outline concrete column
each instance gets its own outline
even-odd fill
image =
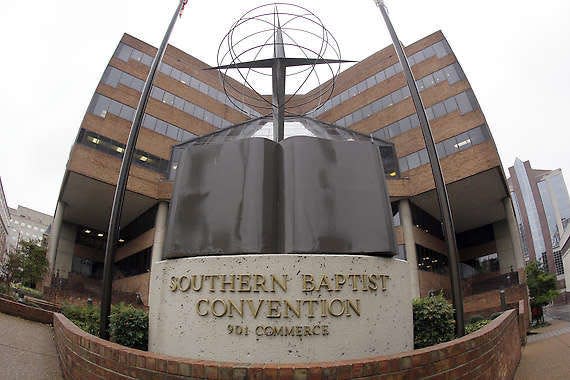
[[[167,201],[162,201],[158,203],[158,208],[155,220],[155,228],[153,245],[152,252],[152,263],[154,263],[162,260],[162,254],[164,246],[164,242],[166,233],[168,210],[169,206]]]
[[[506,197],[503,201],[504,208],[511,238],[512,242],[514,261],[516,267],[515,270],[524,268],[525,266],[522,249],[522,245],[520,233],[518,227],[518,223],[516,219],[511,199],[510,197]]]
[[[58,201],[53,221],[51,225],[49,238],[48,239],[48,248],[47,255],[49,264],[50,272],[54,271],[57,252],[57,246],[58,246],[65,207],[65,203]]]
[[[420,295],[419,275],[416,249],[414,235],[414,228],[409,200],[405,199],[399,202],[399,208],[401,225],[403,233],[407,260],[408,261],[411,295],[410,293],[411,299],[419,297]]]
[[[60,278],[67,278],[72,269],[72,266],[74,254],[77,231],[77,226],[69,223],[62,223],[57,246],[57,254],[55,262],[54,270],[59,272]]]

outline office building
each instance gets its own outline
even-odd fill
[[[521,235],[523,255],[526,261],[537,260],[543,263],[551,273],[556,273],[561,279],[564,272],[561,254],[561,249],[563,245],[562,238],[570,220],[570,197],[561,170],[542,170],[532,168],[529,161],[524,162],[517,158],[513,166],[508,169],[510,176],[508,180]]]
[[[8,237],[8,245],[10,249],[16,249],[20,241],[36,241],[40,245],[44,239],[44,235],[52,221],[52,216],[20,205],[18,205],[17,209],[10,208],[10,227]]]
[[[10,216],[10,212],[6,200],[2,184],[1,177],[0,179],[0,260],[2,260],[8,249],[8,239]]]
[[[454,213],[463,277],[473,278],[490,272],[498,275],[521,269],[524,265],[516,222],[500,160],[488,125],[467,79],[450,46],[441,32],[436,32],[406,47],[432,126]],[[414,296],[424,295],[432,290],[449,288],[447,255],[430,166],[408,87],[393,47],[388,46],[342,72],[338,77],[331,98],[309,117],[383,140],[396,156],[392,169],[386,173],[394,217],[394,226],[400,258],[408,260]],[[259,111],[241,104],[237,107],[226,97],[217,72],[205,70],[209,65],[169,45],[156,78],[144,119],[130,176],[121,223],[121,232],[115,264],[116,273],[114,288],[147,295],[150,261],[160,257],[176,160],[171,148],[184,141],[262,116]],[[82,122],[66,168],[50,235],[49,258],[53,273],[57,271],[62,278],[101,278],[106,230],[121,159],[137,103],[156,48],[128,35],[124,35],[104,72]],[[248,90],[239,83],[231,82],[234,86]]]

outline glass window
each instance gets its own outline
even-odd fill
[[[444,70],[446,74],[448,82],[451,84],[458,82],[460,79],[458,72],[457,72],[453,66],[449,66],[445,68],[444,69]]]
[[[189,114],[193,115],[195,111],[195,107],[192,103],[188,102],[185,102],[183,111]]]
[[[419,152],[415,152],[407,156],[409,169],[412,169],[417,167],[420,166],[420,159]]]
[[[174,94],[167,92],[164,93],[163,102],[172,105],[174,104],[174,100],[175,98]]]
[[[473,145],[479,144],[485,141],[486,139],[481,127],[477,127],[469,131],[468,132],[470,140]]]
[[[419,63],[426,59],[425,55],[424,55],[423,51],[419,51],[413,55],[416,63]]]
[[[121,76],[119,82],[124,85],[128,87],[131,87],[131,84],[133,77],[128,74],[124,73],[123,72]]]
[[[406,117],[398,122],[399,126],[400,124],[400,129],[402,133],[412,128],[411,119],[410,117]]]
[[[408,86],[407,85],[401,89],[402,96],[404,99],[410,97],[410,91]]]
[[[118,51],[117,57],[125,62],[129,60],[129,56],[130,57],[133,50],[130,46],[123,44],[121,44],[119,48],[119,53]]]
[[[120,116],[121,112],[122,104],[118,102],[114,101],[110,101],[109,110],[109,112],[117,116]]]
[[[370,88],[376,85],[377,83],[376,77],[375,76],[371,76],[373,77],[369,77],[366,81],[366,84],[367,88]]]
[[[134,115],[135,111],[133,108],[126,106],[123,105],[123,107],[121,109],[120,117],[126,120],[132,121],[134,119]]]
[[[464,114],[473,111],[473,108],[465,92],[464,92],[454,96],[457,101],[459,109],[461,114]]]
[[[443,102],[446,109],[446,113],[451,113],[456,111],[457,109],[457,105],[456,101],[454,97],[447,99]]]
[[[366,85],[366,81],[365,81],[358,83],[356,87],[358,92],[359,93],[360,93],[366,90],[367,89]]]
[[[426,149],[424,148],[418,152],[419,154],[420,161],[420,165],[423,165],[429,163],[429,159],[428,154]]]
[[[433,111],[431,107],[430,107],[425,110],[426,112],[426,113],[428,120],[432,120],[434,119],[434,115]]]
[[[152,57],[148,55],[144,54],[141,61],[144,65],[149,66],[152,64],[153,57]]]
[[[436,83],[439,83],[446,80],[446,76],[444,70],[437,70],[433,75]]]
[[[144,81],[141,80],[137,78],[133,78],[131,85],[132,88],[138,91],[142,91],[142,90],[144,86]]]
[[[395,104],[400,102],[402,99],[402,95],[400,91],[396,91],[391,94],[392,103],[393,102]]]
[[[171,125],[167,127],[166,135],[169,137],[176,140],[178,136],[178,128],[175,127]]]
[[[399,62],[394,65],[394,66],[396,73],[402,72],[403,70],[402,66],[400,62]]]
[[[386,128],[383,128],[376,131],[377,132],[372,133],[372,136],[381,139],[387,139],[386,132]]]
[[[181,72],[180,79],[181,82],[188,85],[190,81],[190,76],[187,74],[183,72]]]
[[[164,135],[166,134],[166,131],[168,127],[168,124],[165,122],[159,119],[157,119],[155,130],[157,132]]]
[[[351,87],[348,91],[348,95],[350,99],[351,98],[357,95],[358,93],[358,92],[355,86]]]
[[[392,138],[402,133],[398,124],[392,124],[386,128],[388,133],[388,137],[391,138]]]
[[[170,75],[172,71],[172,67],[169,65],[165,63],[162,63],[160,69],[160,71],[166,75]]]
[[[193,115],[198,118],[201,119],[205,118],[204,117],[204,109],[200,108],[202,107],[195,106]]]
[[[181,71],[175,68],[172,68],[172,71],[170,75],[172,78],[178,81],[180,81],[181,75],[182,74]]]
[[[431,46],[426,47],[423,51],[426,58],[428,58],[436,54],[434,47],[430,45]]]
[[[379,83],[385,80],[386,79],[386,75],[385,71],[381,71],[377,73],[376,72],[375,78],[378,83]]]
[[[373,108],[372,104],[370,104],[362,108],[362,110],[363,118],[367,118],[371,116],[373,113]]]
[[[140,62],[142,59],[143,53],[135,49],[134,48],[130,58],[132,59]]]
[[[390,77],[395,75],[396,73],[395,69],[392,65],[385,70],[386,74],[386,78],[390,78]]]
[[[390,94],[380,99],[381,101],[381,109],[385,109],[393,105],[393,102]]]
[[[446,156],[450,155],[456,152],[457,150],[456,145],[456,141],[454,137],[453,137],[443,141],[442,144],[445,150]]]
[[[407,57],[409,65],[411,66],[415,65],[416,62],[414,56],[409,56]]]
[[[109,101],[107,98],[103,97],[98,94],[96,94],[94,98],[94,104],[92,113],[96,115],[101,117],[105,117],[107,110],[109,106]]]
[[[104,82],[114,87],[116,87],[117,86],[120,80],[121,76],[121,71],[118,70],[112,67],[109,73],[107,81]]]
[[[446,111],[443,102],[442,102],[435,104],[431,107],[434,113],[434,117],[437,118],[444,116],[446,113]]]
[[[419,119],[417,114],[415,112],[414,114],[410,116],[410,119],[412,127],[413,128],[419,127]]]
[[[163,99],[165,91],[157,87],[153,86],[152,90],[151,91],[151,96],[156,99],[160,101]]]
[[[435,51],[437,56],[440,57],[446,56],[448,54],[446,49],[442,41],[440,41],[433,45],[432,45]]]
[[[434,79],[430,74],[422,79],[425,88],[428,88],[434,85],[435,83]]]
[[[175,97],[174,102],[174,107],[179,108],[177,109],[183,110],[186,102],[182,99],[178,97]]]
[[[399,167],[401,172],[409,170],[408,161],[407,162],[407,157],[401,157],[403,158],[399,158],[398,163],[399,163]]]
[[[455,146],[457,150],[460,150],[465,149],[471,146],[471,141],[467,132],[465,132],[461,134],[456,136],[456,141],[457,141]]]
[[[439,158],[442,158],[447,156],[446,151],[445,153],[445,148],[443,143],[437,143],[436,146],[436,151],[438,155]]]
[[[156,118],[153,117],[153,116],[146,114],[145,115],[143,121],[143,127],[150,129],[150,130],[154,130],[156,123]]]

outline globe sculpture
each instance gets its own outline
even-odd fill
[[[230,99],[240,99],[234,104],[245,112],[243,104],[255,109],[266,115],[273,114],[277,142],[283,138],[283,122],[285,116],[297,116],[307,114],[321,107],[332,96],[336,76],[339,72],[342,62],[340,50],[336,40],[323,24],[319,17],[305,8],[287,3],[265,4],[247,12],[234,23],[223,39],[218,50],[218,70],[223,74],[236,70],[238,78],[243,86],[238,86],[227,74],[221,76],[224,90]],[[269,87],[272,92],[272,98],[261,94]],[[323,78],[332,78],[326,82]]]

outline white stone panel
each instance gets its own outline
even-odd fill
[[[188,358],[246,363],[295,363],[354,359],[401,352],[413,349],[413,332],[412,309],[409,298],[410,290],[409,270],[405,261],[382,257],[343,255],[250,255],[183,258],[159,261],[153,264],[150,287],[150,312],[149,351]],[[207,277],[201,282],[202,275],[214,276],[225,275],[226,285],[222,285],[222,277]],[[230,301],[238,308],[228,307]],[[259,308],[257,318],[252,314]]]

